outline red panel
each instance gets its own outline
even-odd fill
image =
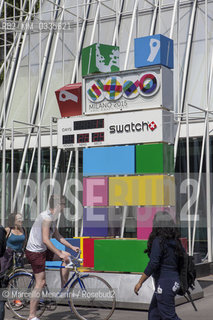
[[[94,240],[101,239],[103,238],[84,238],[83,241],[83,248],[84,252],[83,257],[83,267],[87,267],[94,268]]]
[[[82,113],[82,84],[80,83],[77,83],[73,84],[67,85],[55,91],[56,96],[58,103],[60,111],[62,117],[68,117],[72,116],[81,115]]]
[[[188,248],[187,245],[187,238],[180,238],[181,242],[183,246],[187,253]]]

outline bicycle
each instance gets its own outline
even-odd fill
[[[67,268],[73,271],[73,273],[64,286],[56,295],[57,299],[63,296],[63,292],[65,292],[71,310],[79,320],[108,320],[112,315],[114,311],[116,302],[114,291],[108,282],[99,276],[88,274],[83,274],[78,270],[79,264],[83,260],[79,258],[80,254],[80,251],[77,257],[72,256],[69,264],[65,266],[52,266],[51,268],[56,269]],[[8,289],[10,293],[10,296],[7,301],[12,312],[20,319],[27,319],[29,314],[30,298],[30,294],[25,295],[25,294],[18,296],[22,303],[21,308],[14,308],[12,301],[15,299],[11,296],[13,291],[20,293],[27,289],[27,293],[31,293],[34,285],[35,279],[33,274],[29,272],[16,272],[9,280]],[[52,299],[51,294],[47,286],[46,286],[40,299],[37,312],[37,316],[40,317],[45,310],[55,310],[57,306],[56,301]],[[47,293],[51,296],[46,299]]]
[[[23,251],[19,252],[15,252],[14,250],[13,255],[13,260],[12,258],[13,263],[12,265],[7,272],[7,274],[9,278],[14,274],[17,272],[26,272],[28,271],[24,268],[23,263],[23,257],[24,253]]]
[[[23,257],[24,253],[23,251],[19,252],[15,252],[14,250],[12,260],[12,265],[9,269],[5,271],[5,277],[8,279],[10,279],[15,273],[20,272],[27,272],[27,271],[23,266]],[[21,302],[18,300],[14,300],[14,302],[13,302],[16,307],[20,307]],[[9,308],[9,306],[7,302],[6,301],[5,305],[8,310]]]

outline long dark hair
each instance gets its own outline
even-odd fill
[[[17,215],[23,216],[22,215],[22,214],[18,212],[14,212],[16,213],[11,213],[8,217],[8,227],[12,229],[13,228],[15,227],[15,220]]]
[[[148,254],[148,256],[150,255],[153,241],[156,237],[160,237],[160,244],[162,248],[165,241],[171,239],[175,240],[176,244],[175,254],[179,256],[183,256],[183,252],[182,245],[180,239],[180,235],[179,230],[176,225],[173,219],[167,211],[160,211],[155,214],[153,221],[153,226],[151,234],[149,236],[147,247],[147,248],[144,252]]]

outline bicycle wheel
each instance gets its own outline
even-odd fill
[[[111,286],[103,279],[97,276],[93,275],[88,275],[77,278],[70,288],[69,297],[69,304],[72,310],[79,320],[106,320],[110,318],[114,311],[116,302],[115,293]]]
[[[34,287],[34,278],[32,274],[28,273],[18,273],[19,272],[16,273],[10,277],[8,287],[8,292],[9,296],[7,300],[7,303],[10,309],[14,314],[16,316],[21,319],[28,319],[30,308],[30,301],[31,293]],[[45,305],[46,304],[39,302],[37,313],[38,317],[42,315],[45,310]]]
[[[25,273],[29,273],[28,270],[20,268],[18,268],[14,269],[11,273],[8,274],[9,279],[16,273],[23,273],[21,272]],[[10,307],[8,303],[9,302],[5,302],[5,307],[8,309],[10,309]]]

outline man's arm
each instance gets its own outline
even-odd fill
[[[50,240],[50,231],[51,221],[44,220],[42,224],[42,236],[43,242],[47,247],[50,250],[57,255],[63,260],[67,263],[69,263],[69,259],[68,258],[70,255],[66,252],[60,250],[56,248]]]
[[[74,246],[69,243],[59,232],[57,228],[56,228],[53,237],[54,235],[54,238],[67,247],[71,249],[76,252],[79,252],[80,248]]]

